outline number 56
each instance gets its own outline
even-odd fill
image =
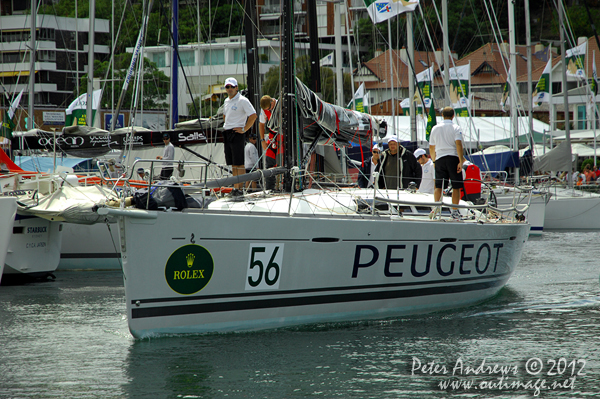
[[[281,274],[282,266],[284,244],[259,244],[250,244],[249,261],[246,278],[246,290],[269,290],[278,289]]]

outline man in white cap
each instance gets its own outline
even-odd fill
[[[370,159],[364,162],[364,166],[359,169],[359,173],[357,183],[361,188],[373,187],[374,183],[374,173],[377,166],[379,162],[381,149],[376,143],[372,149],[372,155]]]
[[[458,204],[460,200],[460,189],[463,188],[462,167],[464,161],[462,132],[460,127],[452,122],[454,115],[454,109],[451,107],[446,107],[442,110],[443,122],[436,125],[432,128],[430,136],[430,154],[435,166],[435,180],[434,201],[440,201],[442,196],[442,189],[452,186],[452,204]],[[457,208],[452,208],[452,218],[460,221],[461,217]],[[434,210],[431,216],[433,217],[438,210]]]
[[[244,160],[244,145],[245,147],[244,133],[252,127],[257,117],[256,111],[248,99],[242,96],[239,92],[237,79],[230,77],[225,80],[225,89],[228,95],[224,103],[224,143],[226,163],[232,166],[232,174],[235,176],[241,175],[245,173]],[[237,189],[242,189],[243,183],[237,183],[233,186]]]
[[[422,178],[420,186],[419,191],[424,193],[433,194],[434,192],[434,180],[435,178],[434,165],[430,158],[427,155],[425,150],[419,147],[414,153],[414,154],[422,169]]]
[[[383,189],[394,189],[399,188],[403,189],[408,188],[411,182],[415,182],[417,189],[421,185],[422,170],[413,153],[399,144],[396,137],[393,136],[388,139],[388,149],[382,153],[380,163],[375,170],[379,171],[378,188]]]

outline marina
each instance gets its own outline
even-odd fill
[[[539,358],[546,362],[562,359],[585,360],[584,375],[577,376],[573,389],[542,391],[538,398],[580,398],[597,396],[600,383],[600,352],[597,342],[600,328],[596,322],[600,305],[598,255],[600,236],[595,232],[545,232],[541,238],[531,238],[525,245],[521,262],[505,288],[485,303],[451,311],[351,323],[327,323],[276,330],[241,333],[171,336],[155,339],[134,339],[128,331],[122,273],[116,271],[56,272],[56,281],[18,286],[0,286],[0,374],[0,398],[47,398],[59,397],[80,398],[215,397],[276,398],[293,397],[402,398],[442,398],[466,394],[474,398],[504,397],[509,398],[533,397],[534,389],[466,391],[439,390],[441,375],[412,375],[413,357],[424,363],[434,362],[452,369],[460,357],[466,365],[477,367],[485,360],[487,365],[519,366],[518,379],[523,382],[534,377],[556,381],[558,377],[544,374],[528,375],[523,366],[529,358]],[[476,380],[495,380],[499,377],[479,375]],[[571,368],[560,377],[570,377]]]

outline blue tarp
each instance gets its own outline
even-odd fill
[[[481,171],[504,171],[508,168],[519,167],[520,163],[519,158],[519,152],[505,151],[507,152],[502,152],[483,155],[467,155],[466,158],[467,159],[479,167]]]
[[[15,156],[14,163],[26,171],[43,172],[52,172],[54,167],[54,158],[50,157]],[[56,166],[62,166],[72,168],[74,172],[88,172],[98,169],[93,164],[91,158],[86,158],[56,157]]]

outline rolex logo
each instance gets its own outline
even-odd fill
[[[195,255],[191,253],[190,253],[186,256],[186,260],[188,268],[191,268],[193,265],[195,259]]]

